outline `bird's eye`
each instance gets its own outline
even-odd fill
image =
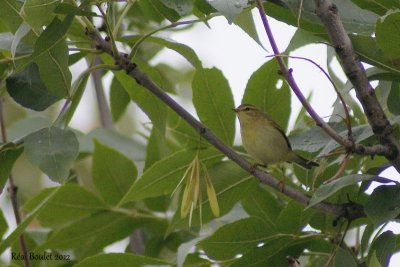
[[[248,111],[251,109],[248,107],[247,107],[243,110]]]

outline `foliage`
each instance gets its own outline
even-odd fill
[[[91,0],[1,0],[0,5],[0,86],[2,94],[1,125],[7,133],[0,148],[0,187],[5,189],[7,178],[13,173],[19,188],[18,197],[23,215],[22,221],[7,235],[6,202],[0,216],[1,254],[9,248],[21,258],[12,257],[11,264],[22,267],[23,263],[19,237],[23,234],[27,249],[37,259],[31,259],[31,266],[126,266],[161,265],[208,266],[214,262],[224,266],[287,266],[286,255],[301,259],[302,266],[325,266],[328,262],[333,266],[388,266],[391,256],[399,250],[396,234],[382,227],[399,217],[399,184],[378,176],[390,162],[382,156],[369,157],[355,154],[348,159],[337,143],[323,133],[302,109],[299,114],[292,114],[290,88],[278,71],[278,64],[271,58],[252,74],[246,87],[242,102],[255,104],[270,114],[285,129],[291,129],[290,140],[294,149],[319,161],[320,167],[307,171],[285,163],[280,170],[268,168],[270,173],[311,198],[308,208],[264,185],[199,136],[196,130],[144,86],[119,69],[111,56],[101,52],[87,33],[96,26],[113,46],[123,52],[164,91],[190,106],[189,110],[209,129],[228,146],[234,146],[235,124],[233,92],[221,69],[203,67],[201,59],[191,47],[165,37],[174,31],[188,31],[193,23],[206,23],[215,16],[225,16],[229,24],[235,24],[258,43],[263,36],[258,36],[253,19],[258,14],[252,1],[161,0],[119,1]],[[399,137],[399,34],[397,24],[400,19],[399,2],[392,0],[379,1],[353,0],[349,1],[335,1],[345,28],[360,59],[370,65],[367,74],[369,79],[376,82],[375,90],[381,105]],[[264,5],[267,15],[298,28],[285,52],[289,55],[297,48],[320,41],[329,42],[325,30],[315,13],[314,1],[302,1],[301,11],[297,0],[265,1]],[[78,108],[84,106],[83,93],[90,88],[88,78],[91,74],[100,83],[111,84],[108,101],[98,102],[102,126],[82,129],[69,126]],[[377,144],[377,140],[348,83],[335,82],[338,89],[350,110],[354,141],[364,145]],[[323,201],[340,204],[356,202],[364,207],[365,215],[352,222],[320,210],[317,205]],[[163,63],[153,64],[152,59],[165,47],[176,52],[190,64],[183,67]],[[190,205],[181,201],[185,191],[193,193],[189,216],[181,216],[180,205]],[[348,133],[345,119],[328,122],[342,137]],[[107,253],[104,248],[125,238],[129,244],[117,253]],[[345,117],[340,101],[335,101],[332,117]],[[87,69],[77,76],[73,70],[77,61]],[[349,244],[342,239],[349,231],[358,233]],[[335,175],[345,161],[346,167],[330,184],[323,183]],[[106,99],[101,87],[95,82],[97,97]],[[366,192],[372,182],[380,184],[370,193]],[[297,118],[294,127],[289,127],[289,116]],[[138,124],[139,117],[146,117],[150,123]],[[338,70],[329,69],[329,73],[334,81]],[[328,58],[333,59],[332,49],[327,49]],[[187,177],[193,178],[193,185],[183,179]],[[189,167],[195,158],[197,169]],[[207,45],[213,45],[213,40],[207,40]]]

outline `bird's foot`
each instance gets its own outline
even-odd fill
[[[261,167],[265,168],[268,166],[263,164],[258,163],[254,163],[250,168],[250,173],[251,173],[253,174],[257,168],[257,167]]]
[[[284,191],[285,183],[283,181],[279,181],[277,186],[281,193],[282,192]]]

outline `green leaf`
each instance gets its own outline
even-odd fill
[[[376,252],[374,250],[374,252],[370,258],[368,265],[370,267],[383,267],[380,263],[376,256]]]
[[[2,192],[5,184],[11,172],[13,166],[15,162],[19,157],[24,149],[23,146],[18,146],[12,143],[9,143],[1,147],[0,152],[0,192]]]
[[[200,253],[196,252],[197,253],[192,253],[188,254],[185,258],[182,266],[188,266],[205,267],[212,266],[212,262],[206,259],[204,259]]]
[[[21,41],[28,33],[29,33],[31,29],[29,25],[27,23],[23,22],[17,30],[12,41],[12,43],[10,49],[13,58],[16,56],[19,45],[20,47]]]
[[[122,116],[131,100],[127,92],[126,92],[121,84],[116,77],[114,77],[111,84],[110,91],[110,104],[111,112],[113,119],[114,122],[117,122],[121,117]]]
[[[34,45],[34,52],[32,56],[34,58],[39,57],[44,54],[49,52],[60,43],[63,43],[66,37],[67,32],[73,20],[74,16],[66,16],[63,21],[62,21],[56,17],[53,20],[39,36],[36,41]]]
[[[132,77],[123,72],[119,71],[115,71],[114,74],[115,76],[129,95],[132,100],[143,110],[150,119],[154,126],[158,128],[161,133],[165,132],[167,110],[166,106],[159,98],[154,95],[148,90],[142,86],[138,84]],[[113,59],[108,56],[102,56],[103,61],[107,64],[114,64]]]
[[[5,239],[0,242],[0,254],[1,254],[8,248],[22,235],[25,230],[36,217],[38,213],[41,209],[45,207],[50,199],[55,195],[60,187],[59,187],[55,190],[45,198],[38,204],[34,210],[33,210],[28,214],[27,214],[23,220],[9,236]]]
[[[13,123],[7,130],[7,134],[10,140],[14,140],[21,139],[27,135],[31,133],[39,130],[46,127],[50,127],[52,125],[52,121],[49,118],[33,116],[29,116],[29,117],[24,118]]]
[[[361,242],[361,251],[365,252],[366,250],[367,252],[369,245],[370,247],[370,239],[375,230],[375,227],[373,223],[368,223],[366,226],[364,231],[363,232]]]
[[[247,7],[248,1],[246,0],[239,0],[235,1],[225,0],[215,0],[207,2],[212,6],[219,12],[223,15],[225,16],[229,23],[232,23],[237,15],[239,15],[243,10],[243,9]]]
[[[70,14],[82,16],[101,17],[100,15],[97,15],[97,13],[84,10],[80,7],[75,6],[71,4],[67,3],[63,2],[65,3],[61,3],[54,9],[54,13],[59,14],[63,14],[70,15]]]
[[[353,174],[351,175],[344,176],[338,178],[333,181],[326,184],[321,185],[315,192],[312,197],[307,207],[308,208],[309,208],[315,205],[328,198],[343,188],[357,183],[360,182],[365,181],[376,178],[376,176],[375,175],[363,174]]]
[[[166,136],[178,144],[183,148],[193,149],[197,147],[199,143],[199,136],[197,131],[192,127],[183,119],[173,111],[170,108],[168,111],[167,125],[167,129]]]
[[[288,1],[282,2],[271,2],[269,1],[264,3],[264,9],[268,11],[268,15],[278,20],[286,23],[295,27],[301,26],[300,28],[308,31],[313,33],[326,34],[325,30],[320,21],[316,19],[311,21],[307,18],[303,16],[300,17],[300,25],[298,22],[298,12],[291,10],[286,3]]]
[[[67,16],[62,22],[56,17],[52,22],[38,38],[35,43],[32,58],[39,67],[40,76],[42,80],[53,94],[59,97],[69,96],[71,84],[71,75],[68,64],[69,54],[68,47],[65,42],[65,36],[74,16]]]
[[[382,15],[386,14],[388,10],[396,8],[400,8],[399,2],[391,0],[382,0],[378,1],[364,0],[352,0],[352,2],[356,4],[360,7],[371,11],[377,14]]]
[[[190,14],[193,8],[193,5],[191,0],[160,0],[165,6],[176,11],[180,16],[184,16]]]
[[[255,25],[252,13],[252,9],[246,9],[237,16],[236,17],[234,21],[234,24],[238,26],[247,34],[258,44],[263,48],[264,48],[259,38]]]
[[[152,128],[150,135],[148,139],[148,143],[146,149],[146,157],[144,171],[148,169],[150,167],[156,162],[169,155],[170,154],[170,150],[167,145],[165,136],[164,136],[159,132],[157,128]]]
[[[16,31],[23,21],[21,16],[19,12],[23,4],[23,2],[12,0],[3,0],[1,1],[0,2],[0,10],[2,10],[2,14],[0,20],[4,22],[7,25],[11,32],[15,33]]]
[[[250,216],[258,218],[264,220],[265,227],[272,228],[270,229],[275,229],[277,225],[277,219],[282,209],[282,204],[280,204],[278,199],[269,192],[258,185],[256,189],[252,194],[248,194],[247,198],[243,199],[242,202],[243,207]]]
[[[367,10],[362,9],[350,1],[336,1],[335,4],[339,11],[340,19],[342,22],[344,27],[347,32],[369,35],[373,33],[375,29],[375,23],[378,17],[377,15]],[[316,14],[315,10],[315,6],[314,2],[310,1],[304,1],[301,7],[302,9],[300,14],[302,19],[315,24],[321,24],[320,20]],[[297,17],[299,13],[299,5],[297,0],[285,0],[284,2],[288,5],[293,14]]]
[[[209,163],[213,163],[221,159],[221,154],[212,149],[198,151],[194,150],[177,152],[155,163],[148,169],[142,175],[133,185],[121,201],[122,204],[132,201],[152,197],[168,194],[172,192],[176,188],[184,173],[195,157],[196,153],[200,153],[200,158],[205,164]]]
[[[34,252],[38,253],[48,248],[55,248],[65,250],[75,248],[75,249],[83,245],[87,246],[90,245],[90,250],[93,252],[98,251],[103,248],[103,247],[128,236],[132,231],[135,225],[135,220],[131,217],[117,212],[103,211],[87,216],[86,216],[63,228],[54,232],[46,242],[36,248]]]
[[[99,192],[105,201],[112,205],[114,205],[118,203],[133,183],[137,176],[137,171],[136,167],[132,161],[117,151],[100,143],[95,140],[95,149],[93,155],[93,166],[92,168],[93,182]]]
[[[77,267],[107,267],[111,266],[126,267],[130,267],[153,266],[171,266],[171,264],[165,261],[159,259],[147,257],[136,255],[129,253],[107,253],[109,254],[98,255],[91,257],[85,259],[74,266]]]
[[[158,37],[156,36],[149,36],[143,41],[146,42],[150,42],[161,45],[163,47],[165,47],[174,51],[178,53],[185,58],[188,62],[192,64],[193,67],[197,69],[202,67],[202,64],[200,60],[194,50],[190,47],[184,44],[176,42],[176,41],[170,39]],[[133,36],[126,36],[121,38],[122,41],[135,43],[136,42],[142,38],[143,36],[139,35],[135,35]]]
[[[145,149],[144,145],[140,142],[119,133],[113,130],[102,128],[98,128],[93,130],[88,134],[79,136],[79,145],[81,153],[92,153],[94,150],[94,144],[93,140],[96,139],[103,144],[113,148],[133,161],[136,160],[143,161],[145,156]]]
[[[392,60],[387,56],[385,55],[378,45],[375,38],[370,36],[366,36],[350,34],[349,36],[352,42],[354,48],[361,60],[367,63],[392,72],[399,74],[400,72],[400,68],[396,62]]]
[[[24,205],[23,209],[29,212],[33,211],[36,208],[51,194],[55,191],[52,198],[47,201],[46,206],[41,209],[38,213],[38,219],[44,227],[58,228],[70,224],[70,223],[81,219],[89,215],[106,209],[107,207],[104,202],[100,200],[97,196],[83,187],[73,184],[67,184],[57,188],[48,188],[44,190]]]
[[[6,79],[6,83],[7,91],[14,100],[21,105],[28,108],[38,111],[44,110],[56,102],[61,99],[61,98],[48,89],[41,79],[39,72],[38,66],[33,63],[26,67],[23,71],[17,73],[10,76]]]
[[[400,49],[398,45],[400,42],[400,30],[398,26],[400,22],[400,11],[394,11],[382,17],[377,21],[376,26],[376,40],[379,47],[381,48],[385,55],[393,59],[399,59]]]
[[[285,267],[289,265],[286,259],[287,256],[290,255],[296,258],[301,256],[302,252],[308,247],[308,244],[317,238],[311,235],[301,236],[296,237],[288,235],[278,235],[276,236],[272,236],[264,242],[258,244],[258,246],[248,251],[244,254],[231,265],[229,265],[233,267],[250,266],[278,266]]]
[[[387,104],[388,108],[391,113],[396,115],[400,115],[400,105],[397,104],[400,103],[400,83],[398,82],[393,81],[391,85],[391,87],[387,102]]]
[[[396,235],[391,231],[385,231],[372,243],[368,253],[369,257],[368,263],[371,259],[371,255],[375,255],[379,262],[382,266],[389,266],[390,259],[393,254],[396,250]]]
[[[289,44],[285,50],[282,54],[289,54],[297,49],[313,43],[316,43],[325,41],[325,39],[317,35],[315,35],[307,31],[303,30],[300,28],[298,28],[292,37]]]
[[[281,212],[278,217],[276,222],[277,228],[278,233],[296,234],[305,226],[302,221],[304,207],[300,204],[293,200],[291,200],[287,205]]]
[[[275,60],[270,60],[264,64],[257,70],[253,73],[248,82],[246,87],[242,101],[242,104],[253,104],[268,114],[281,126],[283,130],[286,130],[291,110],[291,99],[289,87],[281,75],[278,74],[279,66]]]
[[[400,186],[398,185],[390,186],[392,185],[384,185],[376,188],[368,199],[364,209],[367,216],[373,220],[376,225],[389,220],[396,218],[400,213]]]
[[[206,252],[207,256],[213,259],[223,260],[226,259],[231,259],[237,255],[244,254],[253,249],[257,249],[257,245],[270,238],[275,233],[269,228],[265,227],[263,220],[254,217],[250,217],[225,225],[218,229],[214,234],[200,242],[198,246]]]
[[[84,92],[87,86],[87,84],[90,74],[90,72],[83,72],[74,82],[72,88],[73,95],[71,101],[71,103],[66,112],[64,116],[63,121],[66,125],[68,125],[72,118],[82,98]]]
[[[350,252],[339,247],[340,248],[338,248],[333,261],[333,266],[336,267],[342,267],[344,266],[349,267],[356,267],[358,266],[356,261]]]
[[[322,127],[315,126],[309,129],[297,132],[289,137],[290,142],[293,150],[299,150],[311,152],[316,152],[325,147],[330,140],[331,140],[321,128]]]
[[[28,158],[32,163],[36,165],[54,181],[60,183],[64,182],[69,175],[69,171],[72,166],[73,162],[78,155],[79,148],[79,144],[73,132],[69,130],[64,130],[54,127],[44,128],[31,134],[24,138],[25,150]]]
[[[141,8],[146,15],[146,17],[150,17],[155,20],[159,22],[160,22],[165,18],[172,22],[174,22],[180,19],[180,17],[178,13],[174,10],[167,7],[162,3],[158,0],[151,0],[147,1],[139,1],[139,4]]]
[[[234,106],[233,96],[227,80],[226,80],[221,71],[215,68],[210,69],[198,69],[195,74],[192,84],[193,96],[193,102],[200,120],[216,134],[220,138],[227,144],[232,145],[235,131],[235,115],[232,109]]]
[[[360,142],[374,135],[371,128],[369,124],[363,124],[361,125],[353,126],[352,128],[353,132],[352,132],[354,140],[357,142]],[[325,155],[341,146],[337,143],[337,142],[331,139],[325,144],[325,145],[323,149],[319,152],[319,155]],[[339,133],[342,137],[347,138],[348,132],[347,128],[344,123],[340,123],[338,124],[332,124],[331,126]]]
[[[0,211],[0,238],[2,238],[6,232],[8,228],[8,225],[6,220],[2,211]]]
[[[59,0],[50,1],[46,0],[26,0],[23,6],[20,14],[32,27],[38,30],[52,20],[55,15],[54,15],[53,11],[59,3],[61,1]]]

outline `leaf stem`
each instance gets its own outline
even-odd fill
[[[106,14],[103,10],[100,5],[97,5],[97,6],[99,10],[102,15],[104,22],[106,25],[109,40],[110,40],[113,53],[113,58],[117,59],[119,56],[118,50],[116,46],[115,39],[113,32],[110,25]]]

